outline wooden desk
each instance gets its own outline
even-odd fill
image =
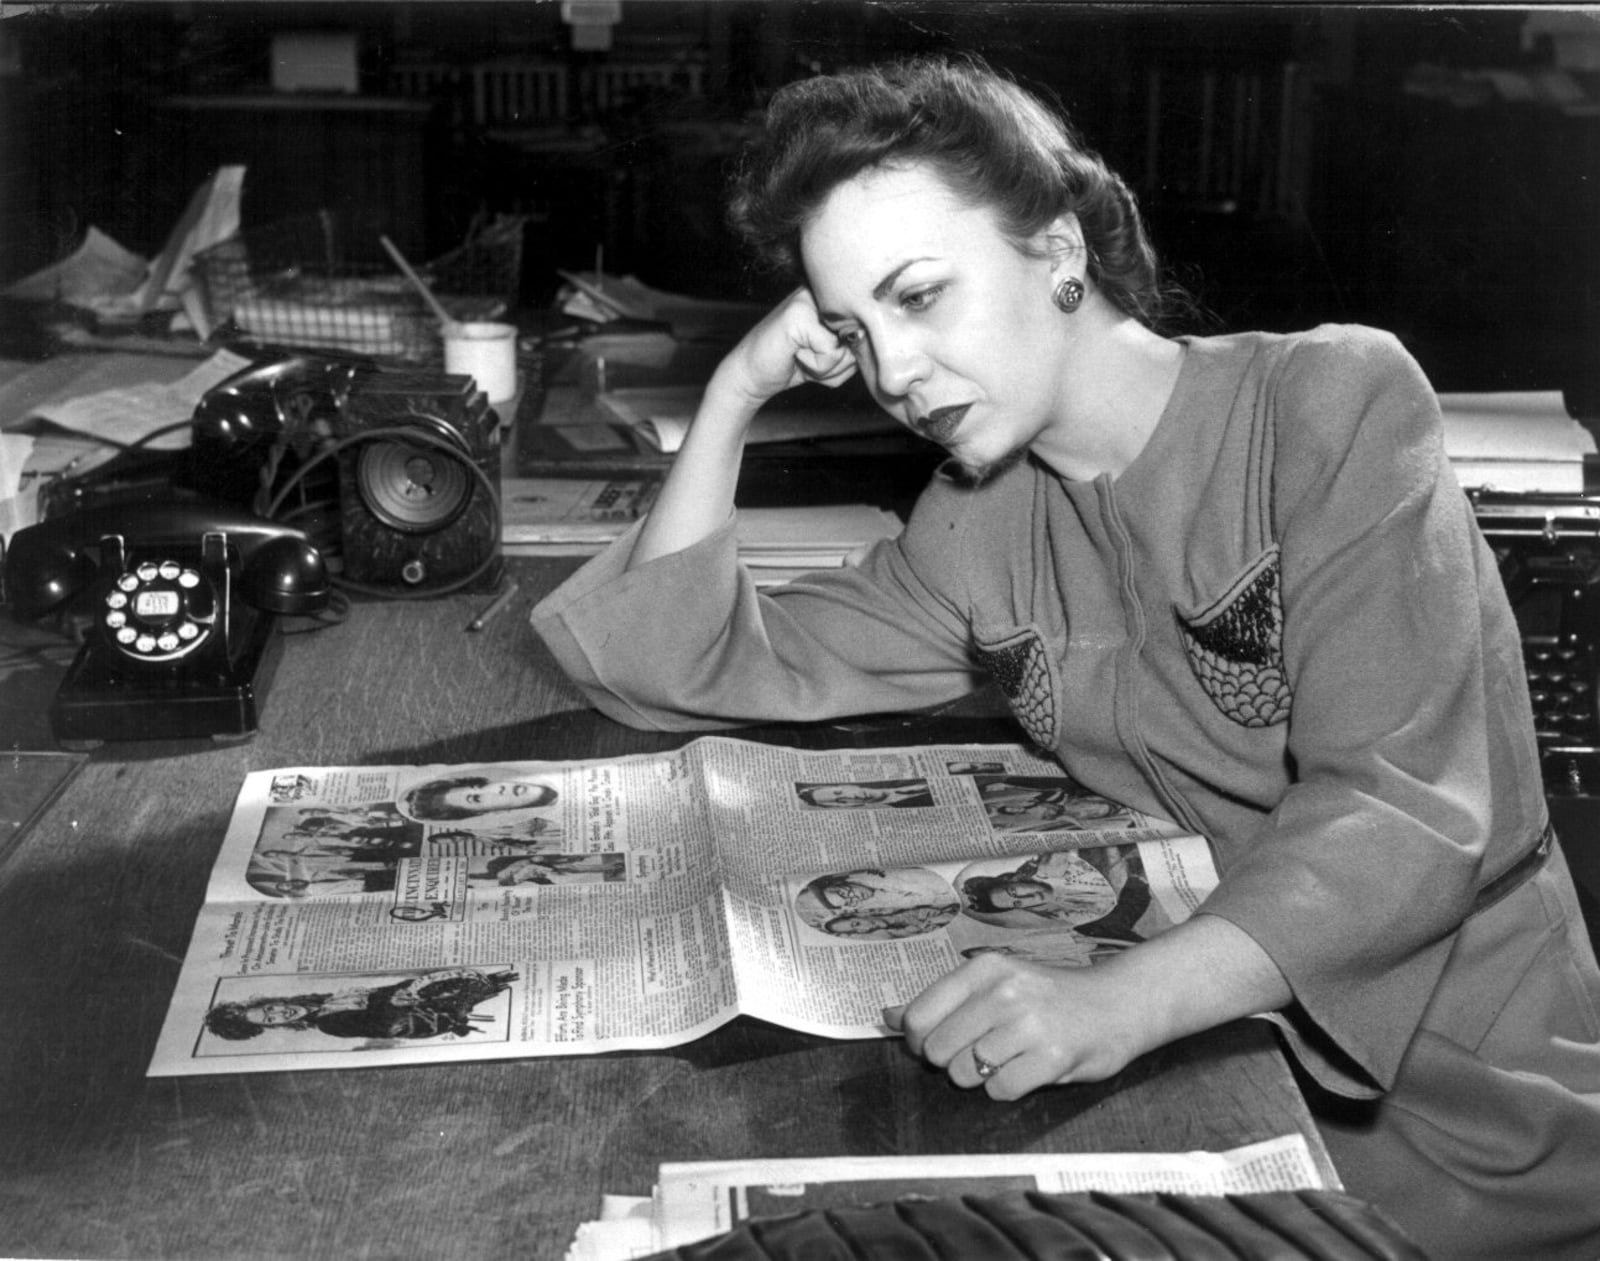
[[[0,869],[0,1134],[0,1256],[119,1258],[560,1258],[579,1222],[597,1213],[602,1192],[647,1194],[661,1160],[885,1153],[1221,1149],[1300,1129],[1327,1158],[1267,1025],[1245,1021],[1148,1056],[1111,1083],[1046,1090],[1017,1105],[997,1105],[913,1061],[897,1041],[836,1043],[743,1020],[677,1051],[421,1067],[158,1079],[143,1076],[234,797],[246,771],[274,766],[454,762],[578,757],[669,749],[684,739],[623,730],[587,709],[526,626],[526,610],[575,562],[514,560],[521,587],[513,606],[476,635],[462,629],[484,598],[358,605],[345,626],[289,640],[253,741],[229,746],[165,743],[104,746]],[[19,668],[0,677],[0,747],[50,747],[42,712],[61,667]],[[936,734],[925,718],[746,732],[793,745],[912,743]],[[1014,739],[1010,726],[981,717],[940,719],[939,732],[960,739]],[[39,635],[0,618],[0,646]]]

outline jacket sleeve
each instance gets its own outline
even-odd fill
[[[631,726],[669,730],[708,729],[768,721],[809,721],[845,715],[909,710],[944,702],[973,691],[981,681],[970,658],[965,618],[919,573],[938,570],[937,557],[914,566],[909,538],[932,537],[930,513],[920,505],[902,538],[877,545],[858,566],[820,572],[771,591],[759,591],[737,558],[734,520],[693,547],[628,570],[636,528],[592,560],[533,610],[532,624],[569,676],[603,713]]]
[[[1283,368],[1271,397],[1275,426],[1274,518],[1281,563],[1284,662],[1294,695],[1287,742],[1295,781],[1208,907],[1248,930],[1286,974],[1303,1016],[1379,1089],[1390,1084],[1419,1024],[1452,1019],[1439,988],[1447,959],[1479,889],[1540,839],[1545,814],[1518,633],[1494,562],[1444,454],[1437,402],[1420,369],[1392,338],[1367,330],[1348,330],[1308,341]],[[1313,1057],[1312,1069],[1335,1085],[1342,1056]]]

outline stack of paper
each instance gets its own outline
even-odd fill
[[[1581,494],[1584,488],[1584,456],[1596,453],[1596,442],[1590,433],[1568,414],[1560,392],[1441,394],[1446,451],[1463,488],[1519,492]]]
[[[600,271],[578,273],[558,269],[558,273],[574,290],[563,299],[562,311],[581,318],[603,322],[621,318],[659,322],[668,325],[678,338],[734,341],[767,314],[767,306],[745,302],[697,298],[663,291],[644,284],[634,276],[616,277]]]

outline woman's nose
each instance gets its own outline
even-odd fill
[[[898,398],[907,396],[914,385],[925,379],[927,374],[927,358],[916,338],[903,332],[887,331],[875,339],[876,361],[875,377],[880,393]]]

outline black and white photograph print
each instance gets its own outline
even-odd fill
[[[964,915],[989,925],[1016,929],[1069,928],[1085,938],[1114,945],[1132,945],[1172,924],[1153,898],[1137,845],[1088,847],[1020,858],[984,859],[960,870],[955,882]]]
[[[891,939],[923,935],[946,927],[960,912],[960,901],[948,880],[928,868],[886,869],[862,868],[819,876],[809,881],[795,898],[795,910],[802,923],[835,938]]]
[[[377,1049],[426,1041],[451,1042],[465,1038],[507,1041],[510,1028],[510,992],[519,975],[505,967],[445,967],[408,973],[229,977],[220,980],[196,1047],[195,1056],[301,1053],[313,1051]]]
[[[824,810],[849,809],[928,808],[935,804],[927,779],[915,778],[868,781],[796,782],[795,795],[804,808]]]
[[[531,812],[555,807],[560,793],[547,777],[530,776],[510,766],[456,767],[402,784],[397,793],[397,809],[408,818],[424,823],[502,825],[531,816]]]
[[[467,871],[468,879],[478,884],[512,887],[523,886],[556,886],[619,883],[627,879],[627,854],[613,852],[588,854],[503,854],[471,859]]]
[[[1049,832],[1117,829],[1131,827],[1135,821],[1134,811],[1088,791],[1070,777],[978,774],[972,779],[993,829],[998,832]]]

